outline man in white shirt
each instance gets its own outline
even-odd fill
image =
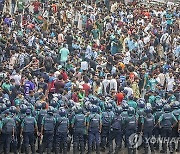
[[[106,96],[109,92],[107,89],[108,85],[109,86],[111,78],[111,75],[109,74],[107,74],[107,78],[105,78],[102,82],[102,87],[103,91],[102,89],[104,95]]]
[[[173,73],[171,72],[170,72],[168,77],[167,75],[166,81],[167,83],[166,88],[167,86],[167,91],[173,91],[174,83],[175,80],[174,79]]]
[[[114,89],[116,93],[117,91],[117,82],[116,78],[117,74],[113,74],[113,77],[110,81],[110,92],[113,88]]]

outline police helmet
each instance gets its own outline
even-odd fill
[[[105,105],[105,109],[108,110],[112,110],[112,104],[110,103],[106,103]]]
[[[85,97],[83,101],[84,103],[90,100],[89,99],[88,97],[87,97]]]
[[[82,107],[80,106],[76,106],[75,111],[76,114],[82,113]]]
[[[0,112],[2,112],[6,110],[7,108],[8,107],[4,104],[1,104],[0,107]]]
[[[123,99],[122,102],[122,104],[127,103],[127,100]]]
[[[69,100],[67,104],[69,108],[72,108],[74,105],[75,104],[73,100]]]
[[[11,103],[9,99],[8,98],[4,98],[3,101],[6,105],[6,106],[8,109],[11,105]]]
[[[129,106],[127,105],[129,104],[126,103],[122,104],[122,107],[123,111],[127,111]]]
[[[142,101],[145,102],[145,99],[143,98],[139,98],[137,101],[138,104],[140,104],[138,103]]]
[[[145,111],[144,109],[145,113],[151,113],[152,112],[152,108],[149,106],[145,107]]]
[[[92,104],[97,104],[98,102],[97,98],[96,97],[92,97],[91,96],[90,101]]]
[[[164,112],[170,112],[171,110],[171,108],[169,104],[165,104],[167,105],[164,105]]]
[[[163,106],[163,105],[160,101],[155,104],[155,109],[158,110],[162,110]]]
[[[128,115],[134,115],[135,113],[135,109],[133,107],[129,107],[128,111]]]
[[[119,115],[119,113],[120,115],[123,110],[121,106],[117,106],[119,107],[115,108],[115,113]]]
[[[20,107],[21,114],[22,112],[24,114],[26,112],[27,108],[28,107],[24,104],[21,104]]]
[[[9,109],[10,112],[13,113],[17,113],[17,108],[15,106],[11,106]]]
[[[173,109],[178,109],[180,105],[180,102],[179,101],[175,101],[172,105]]]
[[[65,109],[64,108],[60,108],[59,113],[60,116],[66,116],[66,114],[67,114]]]
[[[96,105],[92,105],[91,110],[92,113],[94,113],[98,112],[98,109]]]
[[[53,98],[50,102],[51,103],[49,104],[55,108],[58,106],[58,102],[56,101],[59,101],[55,99],[57,98]]]
[[[35,109],[37,110],[41,110],[42,106],[43,105],[39,102],[38,101],[35,105]]]
[[[141,100],[141,101],[138,102],[138,107],[140,108],[144,108],[145,106],[145,102]]]
[[[31,110],[29,109],[27,109],[26,112],[27,115],[30,115],[31,114]]]
[[[47,111],[48,114],[53,114],[54,112],[54,107],[50,106],[49,107]]]

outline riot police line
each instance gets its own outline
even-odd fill
[[[12,106],[9,100],[5,99],[3,104],[0,104],[0,154],[9,154],[11,152],[16,154],[21,153],[29,154],[30,153],[39,153],[41,154],[45,152],[49,154],[53,152],[57,154],[61,153],[66,154],[73,148],[73,154],[86,153],[90,154],[95,151],[100,154],[100,151],[117,154],[121,152],[124,147],[128,149],[128,154],[135,154],[138,147],[132,146],[130,138],[133,134],[142,135],[142,143],[139,149],[143,148],[144,152],[148,154],[148,151],[154,152],[157,150],[162,153],[180,151],[180,143],[168,142],[168,138],[178,138],[180,127],[180,106],[180,102],[175,101],[170,104],[164,99],[156,99],[153,105],[149,105],[143,98],[137,100],[138,108],[134,108],[127,104],[127,100],[123,100],[121,105],[117,106],[114,100],[109,97],[102,99],[97,98],[93,96],[86,97],[81,105],[76,103],[71,100],[67,102],[63,102],[60,95],[53,98],[50,102],[48,108],[46,102],[37,102],[34,104],[29,103],[28,101],[24,100],[17,106]],[[160,147],[160,142],[150,142],[152,137],[157,140],[161,137],[164,141]]]

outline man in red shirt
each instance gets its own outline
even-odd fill
[[[61,75],[59,75],[58,78],[57,82],[56,80],[54,84],[55,89],[55,93],[59,93],[62,94],[63,93],[64,85],[65,87],[65,82],[63,80],[63,76]]]
[[[41,7],[41,3],[37,0],[38,1],[34,1],[32,4],[34,8],[33,7],[34,13],[34,14],[38,14],[39,12],[39,7]]]

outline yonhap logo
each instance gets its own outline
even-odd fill
[[[129,143],[132,149],[133,148],[138,148],[142,143],[143,142],[142,135],[141,135],[134,133],[133,134],[129,136]]]

